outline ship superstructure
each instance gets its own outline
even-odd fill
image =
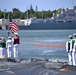
[[[63,9],[65,10],[61,10],[57,15],[56,17],[53,13],[53,17],[49,18],[43,19],[42,18],[38,19],[36,17],[28,18],[24,20],[17,19],[13,19],[13,23],[14,22],[18,25],[21,30],[42,30],[46,29],[44,30],[53,29],[76,29],[76,9]],[[4,19],[4,20],[1,21],[0,19],[0,24],[3,25],[5,25],[7,30],[9,22],[8,19]],[[5,20],[7,21],[4,21]]]

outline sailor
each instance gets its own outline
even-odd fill
[[[73,50],[72,54],[73,58],[73,66],[76,66],[76,33],[72,34],[74,35],[72,46]]]
[[[5,37],[2,37],[2,41],[3,51],[3,55],[5,58],[6,54],[6,42],[4,38]]]
[[[5,44],[3,40],[3,37],[0,37],[0,58],[4,58],[5,56],[4,52]]]
[[[12,39],[11,37],[8,37],[8,40],[6,42],[7,53],[7,57],[10,58],[12,55],[13,46]]]
[[[20,41],[19,38],[18,33],[15,33],[15,35],[13,39],[13,46],[14,58],[18,58],[19,48]]]
[[[0,59],[3,55],[2,54],[3,49],[2,46],[2,38],[0,36]]]
[[[72,54],[72,38],[73,38],[71,34],[69,37],[69,39],[66,43],[66,50],[68,53],[69,65],[73,65],[73,61]]]

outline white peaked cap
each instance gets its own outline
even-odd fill
[[[70,35],[69,34],[69,38],[74,36]]]
[[[76,33],[73,34],[75,37]]]
[[[2,37],[0,37],[1,39],[5,39]]]
[[[16,35],[18,35],[18,33],[13,33]]]
[[[4,37],[2,37],[0,38],[4,39]]]
[[[7,37],[10,38],[12,37]]]

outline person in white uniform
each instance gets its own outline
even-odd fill
[[[3,56],[3,49],[2,42],[2,38],[0,36],[0,58],[4,57]]]
[[[73,38],[71,34],[69,37],[69,39],[66,43],[66,50],[68,53],[69,65],[73,65],[73,61],[72,52],[73,51],[72,46],[72,38]]]
[[[20,41],[19,38],[18,33],[15,33],[15,35],[13,39],[13,46],[14,58],[18,58],[19,48]]]
[[[5,58],[6,54],[6,42],[4,38],[5,37],[2,37],[2,41],[3,51],[3,55]]]
[[[8,58],[12,57],[12,53],[13,47],[12,38],[10,37],[8,37],[8,41],[7,39],[6,43],[7,55]]]
[[[76,33],[72,34],[74,35],[73,42],[73,54],[72,52],[73,60],[73,66],[76,66]]]

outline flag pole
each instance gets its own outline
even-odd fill
[[[9,24],[8,25],[8,38],[10,34]],[[8,14],[8,24],[9,22],[9,12]]]

